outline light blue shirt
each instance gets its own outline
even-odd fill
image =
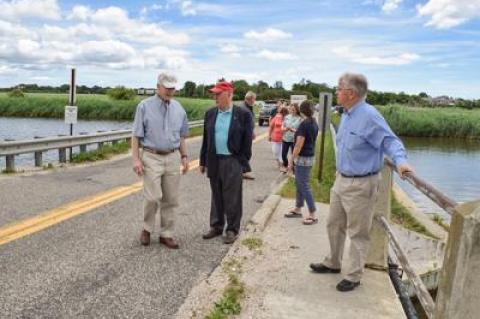
[[[346,109],[342,116],[336,139],[337,148],[336,165],[338,171],[345,175],[365,175],[369,173],[377,172],[382,170],[384,154],[388,155],[396,165],[405,163],[407,159],[406,155],[406,151],[401,141],[392,131],[379,111],[375,108],[363,100],[354,105],[348,112]]]
[[[216,154],[225,155],[231,155],[231,154],[228,148],[228,134],[232,117],[232,106],[228,110],[224,111],[218,110],[215,125],[215,142]]]
[[[188,136],[189,131],[187,115],[180,103],[174,100],[170,100],[168,104],[163,101],[157,94],[141,101],[137,107],[133,127],[133,136],[139,138],[143,146],[157,150],[165,151],[179,148],[180,144],[180,138]]]

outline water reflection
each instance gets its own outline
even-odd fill
[[[402,138],[408,151],[409,162],[413,165],[417,174],[441,191],[458,202],[462,202],[480,199],[480,140],[474,140],[433,138]],[[406,182],[402,182],[397,178],[399,184],[417,204],[421,210],[427,213],[440,213],[445,217],[449,216],[443,210]]]

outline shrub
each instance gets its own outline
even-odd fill
[[[17,88],[15,89],[11,90],[13,91],[8,92],[8,96],[11,97],[16,97],[20,98],[25,96],[21,89]]]
[[[112,98],[116,100],[131,100],[135,98],[136,94],[135,90],[131,89],[128,89],[123,86],[118,86],[114,88],[107,91],[107,95]]]

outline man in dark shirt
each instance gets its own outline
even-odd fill
[[[245,101],[240,104],[240,106],[245,108],[246,109],[251,113],[252,117],[252,128],[253,130],[252,135],[252,139],[255,139],[256,137],[254,130],[255,124],[255,119],[254,112],[253,108],[256,100],[256,95],[253,91],[248,91],[245,96],[244,100]],[[252,172],[250,164],[248,162],[248,166],[245,169],[243,174],[243,178],[246,179],[254,180],[256,178],[255,177]]]

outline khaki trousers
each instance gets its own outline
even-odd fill
[[[336,179],[333,187],[331,191],[330,202],[330,210],[327,222],[327,229],[330,245],[330,255],[326,257],[323,263],[328,267],[338,269],[343,268],[343,274],[346,279],[355,282],[360,281],[363,273],[370,242],[370,231],[374,214],[373,210],[377,197],[380,179],[380,174],[366,177],[356,178],[346,178],[337,173]],[[347,259],[342,268],[342,260],[346,235],[348,235],[350,241],[350,245],[348,249]]]
[[[160,155],[142,151],[141,157],[144,168],[143,186],[144,188],[144,202],[143,206],[144,216],[144,229],[153,233],[155,226],[155,217],[157,212],[159,212],[160,218],[160,237],[172,238],[174,233],[174,208],[178,206],[178,193],[180,178],[180,174],[178,154],[174,153],[167,155]]]

